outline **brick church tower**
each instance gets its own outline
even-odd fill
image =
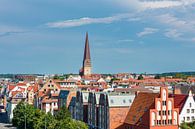
[[[80,70],[80,75],[83,76],[90,76],[91,75],[91,71],[92,67],[91,63],[90,50],[88,37],[88,33],[86,33],[85,47],[84,51],[83,64],[82,68]]]

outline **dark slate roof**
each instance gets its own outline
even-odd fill
[[[194,93],[195,95],[195,85],[176,85],[175,88],[179,88],[181,92],[181,94],[188,94],[191,89],[193,95]]]
[[[69,91],[67,90],[61,90],[59,95],[59,99],[60,98],[66,99],[69,93]]]
[[[70,102],[69,106],[75,106],[76,104],[76,97],[72,97],[71,101]]]

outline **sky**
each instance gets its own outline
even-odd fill
[[[89,32],[89,43],[90,43],[93,73],[119,73],[123,72],[140,73],[159,73],[168,72],[191,71],[195,71],[195,0],[106,0],[80,0],[0,0],[0,73],[44,73],[48,74],[63,73],[78,73],[82,65],[83,54],[86,32]]]

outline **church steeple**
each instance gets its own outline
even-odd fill
[[[85,65],[85,61],[87,60],[91,60],[90,53],[89,43],[88,36],[88,31],[86,34],[85,44],[84,55],[83,61],[83,65]]]
[[[91,75],[91,62],[90,51],[89,42],[88,35],[88,31],[86,34],[85,44],[84,53],[83,62],[83,66],[80,72],[80,74],[81,76],[86,75]]]

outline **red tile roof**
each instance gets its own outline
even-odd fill
[[[168,96],[174,98],[174,106],[175,108],[179,108],[179,113],[180,113],[185,103],[188,96],[189,95],[177,94],[172,94]]]
[[[137,97],[136,96],[131,106],[124,123],[131,125],[144,126],[148,126],[149,122],[146,120],[144,120],[144,118],[148,119],[150,118],[147,116],[144,116],[148,114],[149,115],[149,109],[153,108],[156,96],[157,97],[159,97],[159,94],[157,93],[148,93],[140,92]],[[140,121],[142,118],[143,120],[140,122]]]

